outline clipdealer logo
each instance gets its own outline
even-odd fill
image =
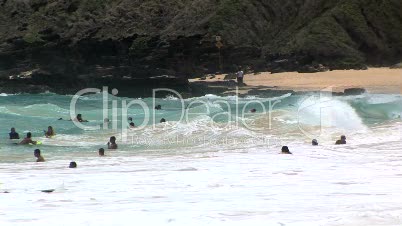
[[[236,95],[234,100],[230,100],[220,98],[212,100],[197,99],[191,100],[185,100],[180,93],[172,89],[164,88],[154,89],[152,93],[152,103],[148,103],[141,99],[122,99],[120,103],[118,100],[111,100],[111,107],[109,98],[110,94],[114,96],[118,95],[118,90],[113,88],[109,94],[109,87],[106,86],[101,89],[95,88],[88,88],[78,91],[72,98],[70,105],[70,115],[71,119],[75,118],[77,114],[77,103],[84,95],[102,93],[102,115],[103,119],[110,119],[110,121],[105,121],[100,125],[88,125],[75,120],[72,121],[77,127],[86,130],[102,130],[112,129],[121,131],[121,140],[125,142],[129,141],[128,135],[133,132],[151,128],[156,130],[157,126],[156,112],[149,109],[155,109],[157,99],[156,97],[159,92],[170,93],[180,104],[179,114],[179,119],[174,121],[169,121],[169,127],[174,128],[180,125],[180,123],[189,123],[191,119],[199,115],[209,115],[211,122],[218,121],[218,117],[227,119],[219,122],[219,128],[235,129],[241,127],[258,132],[272,129],[273,117],[272,113],[275,109],[275,106],[290,96],[282,96],[277,98],[241,100],[240,104],[238,91],[236,88]],[[332,97],[332,88],[323,89],[318,95],[312,95],[304,99],[298,106],[297,113],[298,126],[301,132],[306,136],[310,138],[318,138],[322,132],[321,128],[317,131],[313,132],[306,128],[304,121],[306,117],[305,116],[311,109],[318,108],[320,113],[329,108]],[[129,109],[135,107],[141,109],[143,112],[140,123],[133,128],[129,128]],[[268,127],[257,125],[251,120],[246,119],[251,115],[258,115],[267,123]],[[327,114],[319,114],[320,128],[324,125],[323,120],[330,120]],[[224,107],[225,111],[215,112],[211,109],[215,104]],[[204,112],[191,112],[192,107],[203,106]],[[262,110],[258,112],[250,112],[248,108],[258,106]],[[212,122],[211,126],[216,125]]]

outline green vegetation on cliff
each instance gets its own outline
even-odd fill
[[[360,68],[364,65],[388,65],[401,61],[402,51],[402,1],[398,0],[144,0],[32,0],[20,1],[0,0],[0,59],[7,59],[7,64],[0,64],[0,73],[7,73],[12,69],[28,69],[32,64],[52,72],[48,65],[55,65],[58,74],[79,74],[98,73],[92,68],[107,67],[111,74],[118,74],[144,77],[167,73],[185,76],[218,70],[218,51],[215,45],[215,35],[220,35],[223,40],[224,69],[229,70],[235,65],[244,64],[262,69],[269,69],[269,65],[279,60],[287,60],[290,64],[281,66],[285,70],[295,70],[306,65],[323,64],[331,68]]]

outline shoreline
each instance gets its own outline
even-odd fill
[[[271,96],[280,94],[293,93],[320,92],[319,91],[331,92],[336,95],[356,95],[364,92],[382,94],[402,94],[402,69],[378,68],[370,68],[366,70],[336,70],[324,72],[309,73],[287,72],[271,74],[270,72],[262,72],[253,74],[249,73],[245,74],[244,81],[245,85],[238,87],[235,76],[226,74],[211,75],[200,78],[188,79],[172,78],[143,81],[141,85],[135,82],[121,81],[96,81],[88,82],[84,81],[80,86],[71,87],[60,84],[53,86],[46,84],[35,83],[30,80],[0,80],[0,93],[12,94],[21,93],[34,94],[51,92],[62,95],[67,94],[74,94],[81,89],[86,88],[101,88],[105,85],[118,89],[120,96],[131,97],[151,97],[153,88],[171,88],[181,93],[183,97],[196,97],[208,94],[223,95],[232,95],[239,94],[240,96],[255,95]]]
[[[245,74],[244,80],[245,86],[239,86],[239,94],[248,95],[255,93],[267,91],[274,91],[315,92],[324,90],[336,93],[342,93],[348,89],[363,89],[369,93],[398,94],[402,94],[402,69],[378,68],[370,68],[366,70],[337,70],[324,72],[310,73],[287,72],[272,74],[269,72],[265,72],[253,74]],[[190,84],[203,85],[213,89],[226,89],[225,94],[231,93],[236,90],[237,84],[235,79],[228,79],[227,75],[222,74],[208,77],[204,80],[199,78],[193,79],[189,79]]]

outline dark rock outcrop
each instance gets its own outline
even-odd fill
[[[360,95],[365,93],[367,91],[363,88],[349,88],[344,90],[344,95],[348,95],[346,96],[353,95]]]
[[[402,69],[402,63],[398,63],[393,65],[389,68],[394,69]]]
[[[164,75],[175,76],[179,85],[185,78],[219,71],[232,72],[239,66],[255,71],[270,70],[274,72],[287,71],[305,71],[312,72],[327,69],[364,69],[366,65],[389,66],[401,61],[402,52],[402,1],[398,0],[199,0],[28,0],[22,1],[0,0],[0,78],[3,82],[11,76],[35,70],[30,81],[24,80],[27,84],[39,84],[55,87],[59,84],[66,88],[108,82],[107,78],[119,84],[126,84],[126,78],[136,79],[141,82],[131,84],[144,86],[150,77]],[[219,51],[216,47],[215,35],[222,36],[223,48]],[[168,80],[175,85],[176,80]],[[153,79],[152,85],[159,79]]]

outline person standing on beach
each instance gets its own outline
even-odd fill
[[[241,70],[240,69],[237,73],[237,81],[238,85],[242,85],[243,84],[244,72]]]
[[[16,131],[15,128],[11,128],[11,132],[9,134],[10,139],[20,139],[19,135]]]

